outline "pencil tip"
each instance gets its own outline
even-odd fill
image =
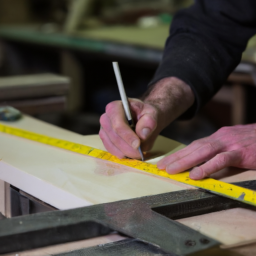
[[[144,156],[142,152],[141,147],[138,148],[138,149],[141,156],[141,160],[144,161]]]

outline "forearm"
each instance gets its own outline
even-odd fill
[[[159,80],[156,84],[151,86],[143,96],[142,99],[144,103],[153,105],[157,109],[159,114],[158,119],[159,129],[161,130],[167,126],[181,115],[188,109],[193,105],[195,98],[194,94],[191,89],[186,83],[179,79],[175,77],[170,77]]]
[[[167,40],[162,60],[150,85],[154,84],[163,78],[168,77],[176,77],[187,83],[193,90],[195,97],[195,104],[181,118],[190,118],[206,103],[207,103],[223,84],[229,75],[240,61],[241,55],[246,46],[248,40],[256,31],[256,0],[235,1],[229,0],[217,0],[213,1],[203,0],[197,0],[191,8],[185,9],[177,13],[172,23],[169,37]]]

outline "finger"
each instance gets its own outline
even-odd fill
[[[122,103],[121,101],[110,102],[106,107],[106,114],[108,117],[110,121],[111,125],[111,129],[109,129],[109,123],[106,124],[108,129],[105,129],[105,123],[103,119],[102,121],[104,124],[103,128],[104,128],[110,139],[115,145],[116,147],[120,148],[122,147],[118,147],[119,141],[120,140],[116,140],[117,137],[112,135],[114,134],[118,135],[121,139],[125,141],[128,145],[134,149],[138,148],[140,144],[140,140],[138,136],[136,134],[129,126],[126,119]]]
[[[136,132],[142,140],[145,140],[149,138],[155,130],[157,126],[157,113],[152,110],[148,113],[144,113],[139,119],[136,125]]]
[[[200,166],[193,169],[190,173],[190,178],[196,180],[202,179],[209,176],[214,173],[223,169],[230,166],[234,166],[238,164],[241,159],[241,157],[238,151],[228,151],[230,152],[225,152],[218,154],[210,160],[204,164]]]
[[[138,135],[141,140],[141,147],[145,148],[145,150],[149,150],[146,148],[151,148],[157,136],[156,132],[158,112],[156,108],[149,104],[146,104],[142,101],[138,99],[129,99],[129,100],[131,107],[134,120],[137,120],[135,130],[136,134]]]
[[[121,159],[125,157],[125,155],[117,148],[116,147],[110,140],[105,132],[103,128],[101,128],[99,134],[100,137],[104,145],[107,150],[107,151]]]
[[[143,151],[147,151],[151,149],[154,143],[156,138],[161,130],[160,123],[159,125],[158,115],[159,115],[158,111],[153,105],[149,104],[146,104],[142,101],[135,99],[130,100],[130,101],[133,112],[135,116],[135,120],[138,120],[136,124],[136,134],[140,137],[141,141],[141,147]]]
[[[120,150],[123,154],[124,155],[131,158],[140,158],[140,155],[138,150],[132,147],[121,137],[113,130],[111,122],[109,118],[106,114],[103,114],[100,119],[100,122],[105,125],[103,126],[102,124],[102,128],[105,132],[111,142],[111,144],[108,144],[108,151],[113,154],[115,155],[115,151],[113,149],[112,151],[111,145],[115,146],[118,150]],[[130,127],[128,129],[132,130],[130,128]]]
[[[167,165],[169,165],[172,163],[177,161],[190,154],[196,150],[201,147],[208,142],[208,137],[206,138],[200,139],[193,142],[184,148],[162,159],[157,164],[159,169],[165,169]]]
[[[168,173],[173,174],[181,172],[189,169],[208,160],[217,154],[221,149],[221,148],[218,143],[219,142],[213,142],[209,143],[209,142],[205,144],[195,150],[191,150],[189,154],[186,155],[178,160],[167,165],[166,164],[166,168],[165,168]]]

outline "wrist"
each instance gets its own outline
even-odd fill
[[[145,104],[149,104],[153,106],[157,109],[159,118],[158,123],[164,128],[181,115],[193,105],[195,98],[194,94],[190,86],[183,81],[175,77],[169,77],[160,80],[155,84],[150,87],[147,92],[143,95],[142,99]]]

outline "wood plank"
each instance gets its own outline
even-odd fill
[[[143,173],[137,170],[106,161],[70,152],[49,146],[4,134],[0,134],[1,147],[0,152],[0,178],[47,203],[59,209],[65,209],[99,203],[102,203],[161,193],[180,190],[191,187],[167,179],[155,177],[149,174]],[[105,149],[98,136],[82,136],[53,126],[36,120],[26,116],[24,118],[15,123],[11,123],[11,125],[33,131],[50,136],[68,140],[103,149]],[[169,146],[166,142],[166,152],[183,147],[180,143],[169,140]],[[160,137],[160,145],[162,141]]]
[[[18,76],[4,77],[0,78],[0,100],[5,100],[3,101],[9,100],[26,99],[38,97],[42,97],[60,95],[67,95],[69,88],[70,78],[53,74],[39,74],[37,75],[26,75]]]
[[[54,97],[49,97],[36,99],[18,100],[5,101],[2,103],[0,103],[0,106],[11,106],[19,110],[24,113],[32,115],[44,113],[48,113],[61,112],[66,109],[67,101],[65,96],[58,96]]]
[[[234,244],[247,241],[256,239],[255,228],[256,230],[256,214],[255,210],[251,210],[240,208],[234,208],[236,209],[231,209],[192,217],[179,220],[177,220],[181,223],[222,242],[223,244],[232,246]]]

